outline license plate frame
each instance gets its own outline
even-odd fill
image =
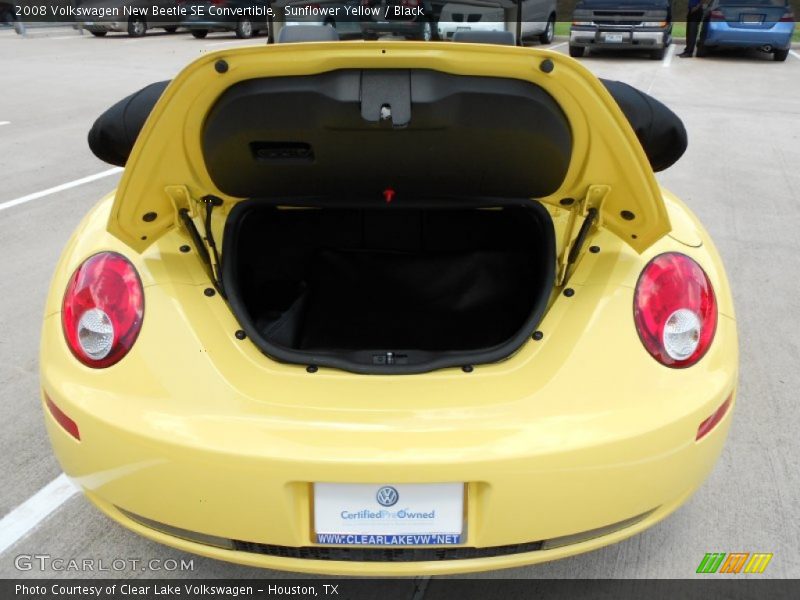
[[[757,14],[750,13],[746,14],[740,14],[740,22],[744,24],[751,25],[758,25],[763,24],[765,16],[762,14]]]
[[[349,483],[312,483],[312,541],[317,544],[331,546],[394,547],[451,546],[464,544],[466,539],[466,483],[452,483],[371,484]]]

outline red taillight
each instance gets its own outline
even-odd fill
[[[138,274],[132,264],[122,255],[111,252],[102,252],[87,259],[75,272],[70,280],[65,293],[62,308],[62,322],[65,338],[73,354],[85,365],[95,368],[104,368],[115,364],[125,356],[135,342],[141,328],[144,309],[143,289]]]
[[[710,416],[702,422],[699,425],[696,436],[696,441],[699,440],[715,428],[720,422],[727,412],[732,402],[733,395],[730,395],[720,407]]]
[[[69,433],[73,437],[78,440],[80,440],[80,433],[77,424],[55,405],[48,395],[44,395],[46,404],[51,414],[59,425]]]
[[[795,19],[792,11],[788,11],[780,18],[780,22],[794,22]]]
[[[722,11],[718,10],[712,10],[709,15],[709,19],[712,20],[720,21],[725,20],[725,16]]]
[[[713,288],[705,272],[694,260],[680,253],[664,253],[652,259],[641,273],[634,294],[634,321],[641,340],[649,353],[662,364],[675,368],[692,366],[706,353],[714,337],[717,320],[717,307]]]

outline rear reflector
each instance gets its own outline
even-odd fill
[[[696,436],[696,441],[701,439],[717,426],[727,412],[732,402],[732,393],[721,406],[710,416],[699,425]]]
[[[81,439],[78,427],[76,423],[64,413],[61,409],[56,406],[47,394],[45,394],[45,401],[50,412],[59,425],[69,433],[73,437],[77,440]]]

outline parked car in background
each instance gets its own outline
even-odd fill
[[[333,27],[341,39],[352,37],[361,38],[360,19],[356,11],[361,5],[361,0],[296,0],[287,2],[273,2],[272,6],[277,16],[281,15],[286,26],[301,25],[316,25]]]
[[[531,41],[537,41],[542,44],[548,44],[552,43],[555,32],[556,14],[556,0],[521,0],[522,13],[521,36],[522,43],[525,44]]]
[[[182,3],[188,13],[181,22],[182,26],[187,27],[195,38],[202,39],[206,37],[209,32],[234,32],[237,38],[246,39],[261,32],[265,33],[269,30],[268,16],[269,2],[265,0],[189,0]]]
[[[504,11],[499,5],[487,6],[454,2],[449,2],[443,6],[437,27],[440,38],[444,40],[452,40],[456,32],[463,31],[498,31],[505,30]]]
[[[650,52],[650,57],[659,60],[663,58],[668,47],[672,41],[672,13],[670,0],[579,0],[574,10],[570,34],[569,49],[570,56],[577,57],[583,56],[587,49],[646,50]]]
[[[157,8],[159,12],[166,11],[176,12],[177,0],[89,0],[78,3],[82,7],[104,9],[109,11],[116,8],[116,14],[90,21],[79,22],[79,26],[85,29],[95,36],[102,37],[111,32],[126,32],[131,37],[143,37],[149,29],[162,28],[169,33],[174,33],[179,27],[178,17],[153,17],[153,9]],[[138,14],[129,14],[133,12]]]
[[[772,54],[776,61],[785,61],[788,55],[795,26],[795,17],[787,0],[714,0],[705,18],[697,50],[697,56],[706,56],[710,50],[721,48],[755,48]]]
[[[360,24],[362,34],[365,39],[374,39],[382,35],[392,35],[419,40],[429,40],[439,37],[435,25],[436,19],[433,5],[427,0],[361,0],[361,8],[372,13],[367,16],[362,17]]]
[[[494,2],[490,0],[464,0],[444,4],[438,19],[438,28],[440,39],[452,39],[458,31],[504,31],[510,28],[516,35],[516,5],[508,0],[498,0]],[[551,43],[554,36],[556,17],[556,0],[521,0],[522,11],[520,37],[523,44],[534,41],[545,44]]]

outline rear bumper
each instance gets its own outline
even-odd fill
[[[618,49],[659,49],[669,45],[671,40],[668,30],[659,28],[642,28],[608,29],[597,27],[582,27],[572,26],[570,33],[570,45],[580,47]],[[622,41],[614,41],[613,35],[622,35]]]
[[[236,21],[213,20],[206,17],[202,18],[195,17],[195,18],[188,17],[181,22],[181,26],[187,28],[188,30],[233,31],[236,27]]]
[[[119,32],[126,32],[128,25],[126,21],[93,21],[91,22],[84,22],[80,24],[82,28],[92,31]]]
[[[225,31],[234,31],[237,26],[238,19],[221,17],[217,18],[212,17],[206,14],[202,16],[194,16],[190,15],[186,17],[181,21],[180,25],[190,30]],[[262,30],[268,27],[266,20],[258,17],[247,17],[253,25],[254,30]]]
[[[795,24],[790,22],[781,22],[775,23],[768,29],[758,29],[750,27],[739,27],[731,26],[726,22],[710,22],[703,40],[704,46],[717,47],[756,48],[767,46],[777,49],[787,49],[791,47],[791,41]]]
[[[503,29],[502,24],[489,22],[483,23],[466,23],[451,21],[440,21],[437,27],[439,35],[442,39],[452,39],[456,32],[461,31],[497,31]]]
[[[362,21],[360,24],[361,30],[363,34],[391,34],[409,36],[421,35],[424,26],[424,22],[420,20],[408,21],[396,20],[398,21]]]
[[[638,519],[632,519],[629,525],[608,533],[599,532],[595,537],[572,543],[565,539],[565,545],[498,556],[489,555],[485,557],[429,561],[394,562],[342,560],[342,554],[335,549],[329,553],[315,552],[316,548],[258,548],[251,545],[240,545],[238,549],[227,549],[186,539],[182,534],[166,532],[138,521],[91,493],[87,493],[87,498],[107,516],[132,531],[156,542],[187,552],[215,559],[256,567],[286,571],[348,576],[427,576],[441,574],[453,574],[511,568],[551,561],[598,549],[604,546],[616,543],[643,531],[667,517],[684,503],[695,490],[689,488],[666,504]],[[294,556],[303,555],[303,559]]]
[[[116,391],[91,385],[62,344],[59,318],[57,314],[46,320],[42,388],[55,404],[79,425],[81,441],[74,440],[44,408],[48,434],[63,469],[103,511],[125,526],[152,539],[202,555],[261,567],[332,574],[395,575],[452,573],[509,567],[561,558],[621,540],[652,525],[676,509],[707,476],[721,452],[731,421],[731,410],[705,438],[695,442],[697,426],[734,392],[735,361],[723,377],[710,371],[704,388],[676,389],[671,417],[654,424],[645,411],[583,413],[569,409],[584,395],[576,390],[538,394],[511,402],[503,401],[513,384],[502,390],[501,381],[473,379],[474,385],[496,395],[483,409],[420,408],[404,415],[371,410],[330,421],[319,408],[303,409],[304,419],[297,418],[295,408],[307,404],[299,385],[295,395],[280,397],[280,386],[269,386],[271,401],[260,410],[251,410],[250,401],[199,376],[194,383],[184,377],[153,379],[145,373],[122,375],[129,384]],[[304,548],[313,548],[312,482],[424,483],[466,482],[465,548],[489,548],[489,555],[463,559],[386,562],[310,558]],[[193,537],[138,523],[120,509],[144,519],[196,534],[237,541],[234,550],[186,540]],[[664,414],[663,395],[644,389],[632,389],[626,383],[614,393],[634,395],[654,413]],[[529,409],[560,402],[563,412],[531,421]],[[715,343],[730,347],[734,323],[723,316]],[[493,557],[491,548],[520,544],[523,551]],[[421,385],[417,393],[435,403],[438,385]],[[380,398],[374,402],[413,402],[410,387],[396,399]],[[337,382],[326,382],[332,402],[338,401]],[[630,520],[631,524],[607,533],[590,533]],[[598,390],[592,401],[603,407],[606,390]],[[460,396],[459,386],[452,385],[451,395]],[[300,367],[297,379],[310,378]],[[375,377],[344,376],[349,380]]]

